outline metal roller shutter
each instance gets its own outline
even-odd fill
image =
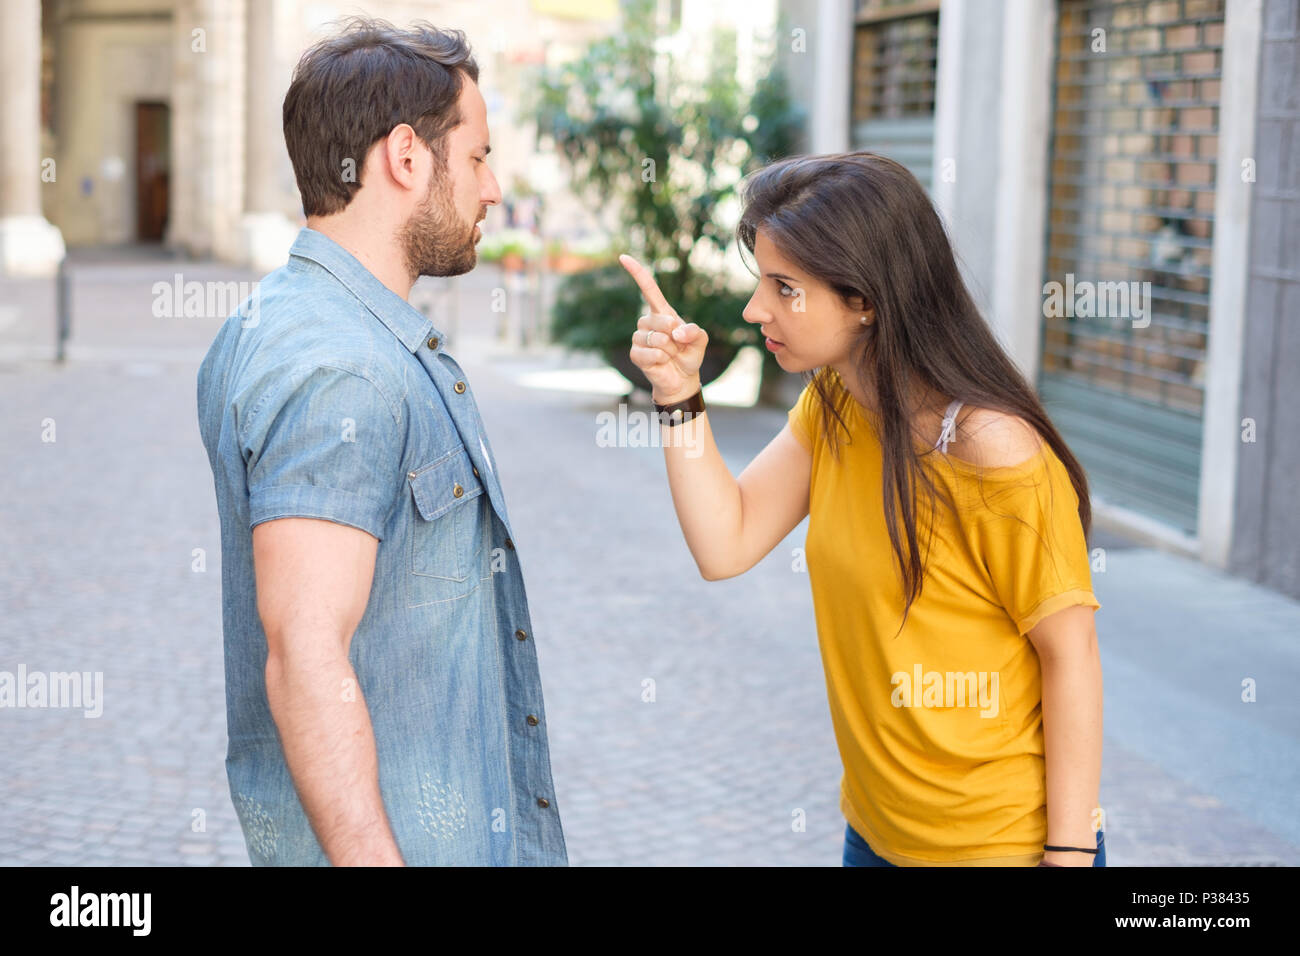
[[[1132,3],[1061,0],[1058,24],[1039,390],[1051,415],[1082,462],[1098,497],[1193,534],[1196,530],[1210,286],[1224,0],[1141,0]]]
[[[930,190],[932,179],[932,166],[939,3],[908,0],[859,0],[855,30],[851,136],[852,148],[880,153],[902,163]]]

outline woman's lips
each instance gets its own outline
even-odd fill
[[[769,337],[765,339],[765,346],[769,351],[776,352],[785,347],[784,344]]]

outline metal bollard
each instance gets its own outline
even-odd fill
[[[56,362],[63,363],[66,358],[66,345],[71,329],[71,275],[68,266],[68,259],[65,255],[60,261],[57,272],[56,287],[57,338],[56,347]]]

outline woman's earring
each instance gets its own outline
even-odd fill
[[[869,324],[868,321],[868,317],[864,314],[860,319],[861,323],[865,325]]]

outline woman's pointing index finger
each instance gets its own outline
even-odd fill
[[[675,310],[670,306],[649,270],[630,255],[624,254],[619,257],[620,262],[636,282],[653,312],[668,315],[676,316]]]

